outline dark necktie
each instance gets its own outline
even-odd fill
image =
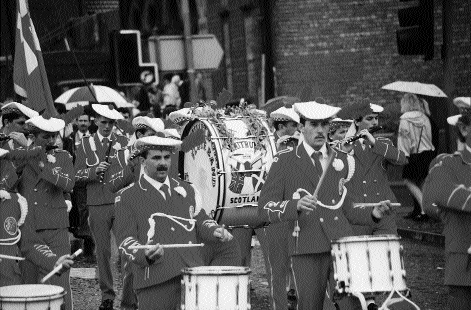
[[[102,144],[105,150],[107,150],[108,146],[109,148],[108,142],[109,144],[109,139],[107,138],[103,138],[102,140]]]
[[[168,185],[164,184],[162,184],[160,188],[161,191],[165,193],[165,199],[168,200],[170,196],[169,189]]]
[[[323,171],[323,169],[320,160],[321,155],[322,157],[322,152],[315,152],[310,156],[313,158],[315,165],[316,171],[320,174],[318,175],[322,175]]]

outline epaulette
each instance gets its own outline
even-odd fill
[[[193,183],[187,180],[185,180],[178,178],[178,180],[174,178],[171,179],[173,179],[178,182],[178,181],[182,181],[190,185],[194,184]]]
[[[375,139],[381,141],[385,141],[385,142],[387,141],[392,142],[392,141],[391,139],[386,137],[378,136],[379,137],[375,137]]]
[[[116,196],[119,196],[124,193],[124,191],[128,190],[129,189],[134,186],[135,182],[132,183],[121,189],[116,193]]]

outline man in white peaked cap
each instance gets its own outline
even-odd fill
[[[182,281],[182,268],[201,266],[203,262],[199,247],[171,248],[163,249],[162,244],[196,244],[200,238],[204,242],[226,242],[232,240],[232,235],[208,216],[202,207],[202,199],[193,185],[180,179],[169,176],[171,161],[171,154],[178,150],[182,142],[178,140],[159,136],[148,136],[137,140],[136,144],[143,173],[132,185],[120,191],[116,197],[115,204],[116,208],[116,224],[120,252],[125,254],[132,263],[134,278],[134,287],[138,299],[139,309],[148,309],[159,310],[176,309],[180,304]],[[133,246],[148,245],[146,249],[133,249]]]
[[[75,174],[71,155],[66,151],[57,148],[55,144],[60,130],[64,128],[65,124],[63,120],[43,115],[34,117],[26,121],[32,140],[30,148],[39,147],[39,156],[25,159],[24,167],[18,185],[18,192],[26,198],[30,207],[28,214],[35,219],[36,232],[40,239],[55,253],[61,256],[69,254],[71,250],[70,246],[68,229],[69,225],[68,210],[71,205],[70,200],[67,204],[64,193],[70,194],[73,189],[75,182],[74,178]],[[50,270],[40,269],[29,261],[25,261],[22,265],[22,271],[25,283],[38,283]],[[72,293],[69,280],[69,272],[68,270],[60,277],[52,277],[49,283],[63,287],[66,292],[64,299],[65,303],[65,309],[72,310]]]
[[[96,246],[96,255],[99,271],[99,284],[102,295],[102,301],[98,309],[101,310],[112,310],[114,301],[116,294],[113,288],[113,276],[111,270],[110,260],[111,256],[111,231],[114,230],[114,202],[115,194],[109,191],[104,182],[107,172],[110,168],[111,164],[111,158],[116,157],[119,151],[126,147],[128,143],[127,137],[117,135],[113,132],[113,128],[117,119],[123,119],[123,116],[111,105],[92,104],[92,110],[96,113],[95,122],[98,128],[97,132],[91,136],[82,138],[81,144],[77,149],[75,165],[76,174],[75,177],[76,183],[86,185],[87,189],[87,205],[89,209],[89,221],[90,227]],[[117,162],[123,164],[125,162]]]
[[[446,309],[458,310],[465,309],[471,309],[471,270],[470,266],[471,256],[471,148],[471,97],[459,97],[454,99],[454,103],[459,109],[460,114],[447,119],[449,124],[455,126],[460,140],[464,143],[463,149],[451,154],[440,154],[432,162],[423,187],[423,206],[426,213],[432,217],[441,219],[444,224],[445,246],[445,268],[444,283],[449,289]]]
[[[354,234],[350,223],[367,225],[379,220],[391,210],[388,202],[382,202],[372,209],[344,207],[352,202],[347,198],[347,191],[344,185],[351,177],[349,170],[351,163],[346,154],[331,148],[327,142],[330,121],[339,112],[340,108],[314,102],[294,103],[293,109],[300,115],[300,126],[304,141],[293,149],[287,149],[277,153],[261,192],[258,206],[260,218],[267,223],[277,223],[285,221],[294,221],[292,235],[288,240],[294,277],[294,283],[298,300],[298,309],[322,309],[326,292],[327,283],[332,266],[331,241]]]

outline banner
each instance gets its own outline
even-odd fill
[[[36,111],[41,112],[46,109],[50,115],[57,115],[54,105],[43,60],[38,38],[32,21],[29,12],[27,0],[17,0],[17,23],[15,47],[14,70],[13,79],[15,92],[21,96],[27,98],[25,105]]]

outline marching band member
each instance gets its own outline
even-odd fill
[[[140,309],[152,310],[157,309],[175,309],[179,306],[181,293],[181,268],[190,267],[204,265],[199,249],[192,247],[164,249],[161,244],[181,244],[196,243],[198,234],[203,240],[214,241],[218,240],[225,242],[232,239],[230,233],[207,216],[205,212],[201,207],[201,198],[193,186],[180,179],[169,177],[168,173],[171,163],[171,153],[178,149],[181,144],[178,140],[156,136],[143,137],[137,141],[137,148],[141,151],[139,159],[143,171],[139,179],[133,184],[119,192],[115,202],[116,214],[116,225],[120,251],[127,255],[133,264],[134,284]],[[134,246],[139,246],[144,244],[151,245],[146,249],[133,249]]]
[[[360,138],[352,144],[344,146],[346,150],[352,152],[355,159],[355,173],[351,180],[346,185],[349,193],[355,197],[355,202],[373,203],[385,200],[393,202],[398,202],[389,185],[386,168],[386,164],[403,165],[408,163],[404,153],[396,148],[389,139],[381,137],[375,137],[368,131],[373,127],[378,126],[378,115],[384,110],[381,106],[362,101],[362,103],[349,106],[343,109],[339,115],[346,115],[342,118],[349,118],[354,119],[354,124],[356,128],[356,135],[360,135],[365,138]],[[357,235],[364,235],[397,234],[397,229],[394,211],[391,214],[378,223],[371,223],[374,225],[364,226],[354,226],[354,230]]]
[[[115,156],[111,158],[111,164],[107,174],[110,177],[104,182],[110,191],[115,193],[133,182],[138,180],[141,173],[140,163],[138,157],[129,158],[135,150],[134,144],[127,147],[117,152]],[[126,255],[122,254],[121,261],[123,265],[122,270],[123,285],[121,303],[121,310],[133,309],[137,309],[137,298],[133,289],[133,278],[131,262]],[[158,118],[152,118],[145,116],[138,116],[131,121],[135,131],[131,139],[135,142],[140,138],[154,135],[158,132],[164,131],[164,124],[162,120]]]
[[[268,283],[269,284],[272,309],[286,309],[287,301],[287,284],[293,284],[288,281],[290,272],[290,260],[288,248],[288,240],[291,236],[293,224],[292,222],[282,222],[255,230],[261,245],[264,256]],[[291,108],[282,107],[270,113],[270,117],[273,121],[273,125],[276,130],[274,134],[278,151],[295,148],[297,145],[297,139],[293,137],[297,130],[297,127],[300,121],[299,115]]]
[[[347,159],[347,155],[332,148],[326,143],[331,118],[339,112],[340,108],[314,102],[294,103],[294,109],[300,116],[300,125],[304,140],[296,148],[278,152],[261,192],[258,208],[261,219],[269,223],[277,223],[283,221],[297,221],[293,233],[293,237],[289,238],[289,247],[298,301],[298,309],[322,309],[325,296],[327,283],[332,265],[330,241],[353,234],[349,221],[356,224],[371,225],[390,212],[389,201],[384,201],[372,209],[342,207],[352,202],[347,198],[345,184],[352,176],[352,159]]]
[[[18,192],[28,200],[30,216],[34,218],[35,231],[44,244],[48,245],[51,250],[59,255],[65,255],[70,254],[70,247],[68,231],[69,222],[68,215],[68,207],[64,195],[71,192],[75,184],[72,157],[68,152],[60,149],[54,148],[59,131],[63,129],[65,125],[64,121],[56,118],[44,116],[36,116],[26,121],[32,142],[28,149],[30,151],[40,150],[39,156],[31,158],[26,158],[22,174],[18,184]],[[20,265],[26,283],[35,284],[48,273],[34,265],[32,261],[27,260]],[[62,287],[68,293],[64,296],[66,309],[73,309],[72,302],[72,293],[69,280],[69,271],[66,271],[63,276],[51,278],[51,283]]]
[[[39,113],[31,109],[20,103],[16,102],[11,102],[1,107],[2,119],[3,126],[2,130],[4,134],[9,136],[12,139],[7,141],[3,147],[7,150],[13,150],[19,147],[24,147],[28,145],[27,138],[24,133],[25,121],[31,118],[39,115]]]
[[[423,200],[423,205],[426,213],[434,218],[440,217],[444,222],[445,248],[445,276],[444,283],[449,287],[448,308],[452,310],[471,309],[471,183],[471,97],[459,97],[454,100],[454,104],[458,106],[461,114],[450,117],[447,120],[450,125],[456,126],[460,140],[465,144],[464,149],[451,154],[440,154],[431,163],[429,173],[424,183]]]
[[[337,117],[332,120],[329,130],[329,140],[332,141],[339,141],[344,139],[350,127],[353,122],[353,120],[344,120],[340,118]]]
[[[1,223],[0,230],[0,254],[12,257],[17,257],[19,248],[22,255],[39,267],[45,270],[49,271],[58,265],[63,263],[68,269],[73,262],[69,259],[70,255],[65,255],[59,258],[51,250],[47,245],[42,242],[34,230],[34,217],[28,215],[28,208],[26,199],[22,196],[12,191],[18,179],[14,168],[10,160],[4,158],[8,151],[0,148],[0,194],[1,198],[0,207],[0,225]],[[18,285],[23,283],[19,267],[17,261],[13,259],[0,258],[0,287],[11,285]]]
[[[120,150],[126,147],[128,142],[126,137],[117,135],[112,132],[116,120],[124,118],[112,105],[92,104],[92,109],[96,114],[95,122],[98,128],[97,132],[91,136],[82,138],[81,144],[77,150],[75,165],[76,171],[75,179],[78,184],[86,184],[87,190],[87,203],[89,210],[89,222],[91,230],[96,246],[96,254],[99,272],[99,282],[102,295],[102,302],[98,309],[103,310],[112,310],[115,297],[115,292],[113,288],[113,278],[110,264],[111,252],[111,230],[113,229],[115,237],[113,222],[115,217],[114,204],[114,200],[115,194],[109,191],[104,182],[107,171],[110,167],[110,159]]]

